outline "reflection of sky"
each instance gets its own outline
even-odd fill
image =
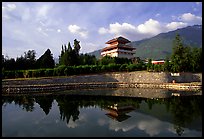
[[[92,109],[93,111],[86,112],[85,109],[81,109],[80,112],[79,119],[74,122],[71,116],[69,123],[66,127],[73,128],[79,127],[86,124],[87,129],[91,129],[97,132],[97,130],[100,130],[100,128],[108,128],[110,132],[114,131],[114,132],[119,134],[127,132],[135,133],[134,134],[133,136],[137,136],[137,132],[142,132],[147,135],[151,137],[156,136],[168,136],[176,137],[178,136],[175,129],[174,128],[174,124],[167,122],[162,121],[152,116],[144,114],[137,112],[131,112],[127,114],[131,116],[131,117],[121,122],[116,121],[109,118],[104,115],[100,111],[100,117],[98,114],[99,111],[96,111],[96,109],[92,107],[93,108],[89,108],[89,110]],[[189,130],[188,128],[184,128],[184,132],[181,137],[188,136],[186,137],[191,137],[202,136],[202,132],[201,132],[194,130]],[[95,127],[97,128],[93,129],[91,122],[93,123],[96,122],[100,127]]]
[[[117,132],[121,129],[124,133],[125,132],[132,130],[141,130],[143,131],[150,136],[158,136],[156,135],[165,136],[177,136],[177,134],[174,128],[174,125],[170,123],[166,122],[164,122],[158,119],[148,115],[143,114],[136,112],[132,112],[128,114],[132,116],[128,119],[122,122],[120,122],[112,120],[109,121],[109,126],[110,130],[113,130]],[[184,134],[183,132],[182,136],[201,136],[202,133],[194,130],[190,130],[186,128],[184,128]]]
[[[78,126],[79,125],[80,125],[84,124],[87,120],[87,115],[88,114],[84,113],[79,115],[79,119],[78,119],[74,121],[73,122],[73,118],[71,115],[71,117],[68,124],[67,125],[68,128],[74,128]]]
[[[173,136],[177,137],[178,136],[176,132],[172,123],[159,120],[159,119],[154,117],[149,114],[145,114],[135,111],[128,113],[131,117],[121,122],[113,120],[105,115],[107,112],[98,107],[87,107],[79,108],[80,113],[77,120],[73,121],[73,117],[71,116],[67,125],[66,120],[62,121],[60,118],[59,108],[56,101],[54,101],[51,109],[48,115],[45,114],[38,104],[35,103],[35,108],[33,112],[27,112],[17,105],[11,104],[7,104],[7,106],[2,106],[2,136],[110,136],[108,137],[115,136]],[[202,136],[202,131],[191,130],[185,127],[182,136],[190,136],[194,137],[198,136]]]

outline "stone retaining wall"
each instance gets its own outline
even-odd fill
[[[107,74],[107,76],[109,76],[119,81],[120,82],[129,82],[146,83],[172,83],[173,80],[178,83],[183,83],[198,82],[202,82],[202,75],[201,73],[196,74],[190,73],[179,73],[179,76],[175,74],[176,76],[172,75],[174,74],[163,72],[152,72],[140,71],[136,71],[138,72],[133,72],[119,73]]]
[[[125,88],[123,87],[132,88],[164,88],[168,89],[187,90],[192,89],[197,90],[202,88],[202,74],[182,73],[178,75],[171,75],[171,73],[157,72],[135,71],[137,72],[127,72],[99,74],[86,75],[80,76],[72,76],[57,78],[56,77],[52,78],[37,79],[13,80],[2,80],[2,92],[5,93],[18,92],[35,91],[33,92],[41,91],[50,90],[48,91],[57,90],[73,89],[88,88]],[[198,84],[193,84],[190,82],[198,82]],[[172,83],[173,80],[175,80],[175,84]]]
[[[180,73],[180,76],[171,76],[171,73],[159,72],[158,72],[157,72],[135,71],[137,72],[118,72],[114,73],[98,74],[87,75],[75,76],[69,76],[65,78],[60,77],[60,78],[57,77],[51,78],[27,80],[4,80],[2,81],[2,85],[23,85],[42,84],[54,84],[73,83],[79,83],[98,82],[117,82],[136,83],[172,83],[173,79],[177,83],[183,83],[198,82],[202,82],[202,73],[195,74],[189,73]]]

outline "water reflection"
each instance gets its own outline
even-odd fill
[[[68,128],[79,130],[80,126],[84,126],[87,128],[93,126],[93,131],[95,136],[98,136],[97,132],[99,132],[96,124],[92,125],[96,120],[98,125],[99,125],[105,129],[106,125],[111,131],[117,132],[119,137],[122,133],[118,131],[126,132],[130,136],[176,136],[192,136],[201,136],[202,132],[202,117],[202,108],[201,100],[202,96],[187,96],[179,97],[173,96],[166,98],[155,98],[129,97],[104,96],[84,95],[75,95],[71,94],[67,95],[62,94],[58,95],[52,95],[43,95],[33,96],[29,95],[15,96],[3,96],[2,101],[2,108],[6,108],[8,104],[9,105],[14,104],[22,109],[22,111],[31,112],[37,111],[36,105],[37,103],[44,112],[46,116],[48,116],[55,102],[59,112],[59,120],[56,120],[56,123],[60,121],[65,121]],[[2,126],[4,130],[4,125],[9,123],[6,123]],[[109,133],[111,137],[113,133]],[[75,136],[80,136],[79,134]],[[4,116],[4,113],[1,114]]]

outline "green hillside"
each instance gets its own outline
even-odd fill
[[[132,41],[129,45],[136,48],[136,57],[140,57],[141,59],[150,58],[156,60],[160,59],[164,59],[167,57],[165,56],[170,56],[172,52],[172,44],[175,37],[177,33],[181,35],[184,44],[192,47],[202,47],[202,25],[193,25],[195,26],[190,26],[165,33],[162,33],[151,38],[145,39],[138,41]],[[102,50],[99,50],[89,53],[91,55],[95,55],[98,59],[100,56],[100,51]]]

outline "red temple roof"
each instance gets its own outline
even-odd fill
[[[120,36],[120,37],[115,38],[110,40],[107,42],[106,43],[106,44],[110,44],[114,42],[117,42],[125,44],[125,43],[129,43],[130,41],[127,39]]]

